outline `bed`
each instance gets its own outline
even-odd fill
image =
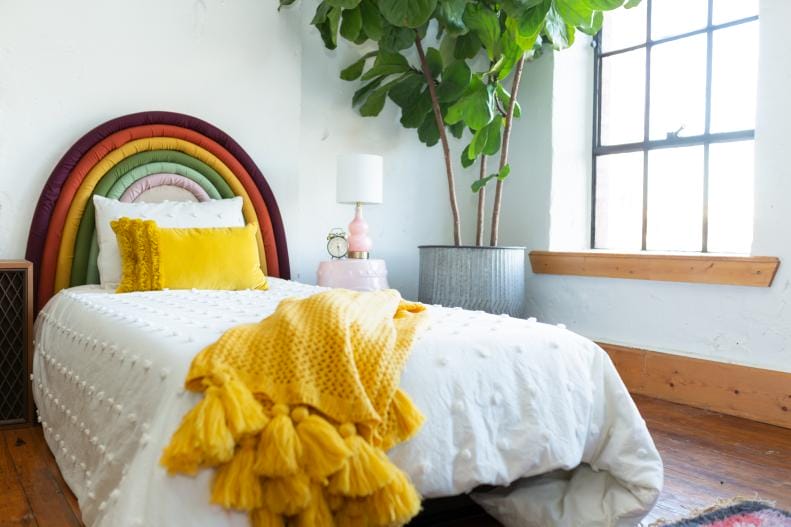
[[[88,526],[247,525],[246,515],[209,505],[209,470],[194,477],[168,476],[157,460],[184,414],[196,403],[199,396],[183,389],[183,380],[193,356],[232,326],[258,321],[272,312],[282,298],[307,296],[323,289],[290,281],[286,240],[275,197],[254,162],[231,137],[206,122],[185,115],[148,111],[115,119],[89,132],[64,156],[47,183],[36,210],[26,256],[36,263],[37,302],[40,312],[36,321],[33,390],[45,438],[76,497]],[[429,419],[416,437],[387,453],[427,499],[466,493],[505,525],[636,525],[654,504],[662,487],[662,462],[641,417],[607,355],[595,344],[557,325],[430,305],[430,326],[417,339],[400,384]],[[258,222],[260,244],[270,279],[270,291],[179,290],[118,294],[96,285],[95,234],[89,197],[93,194],[140,200],[160,186],[170,198],[187,192],[189,199],[234,195],[245,198],[245,216]]]

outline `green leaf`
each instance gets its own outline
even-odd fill
[[[456,43],[456,37],[449,33],[445,33],[442,38],[440,42],[439,50],[444,64],[449,64],[455,60],[454,51]]]
[[[346,9],[342,11],[342,22],[340,28],[340,34],[346,39],[350,41],[355,41],[358,37],[362,28],[362,15],[359,6],[353,9]]]
[[[514,21],[510,19],[506,21],[506,28],[510,25],[516,36],[517,42],[522,49],[526,51],[532,49],[539,35],[544,27],[547,14],[552,4],[551,0],[543,0],[541,3],[534,6],[525,11],[523,15]]]
[[[377,116],[383,109],[389,90],[402,79],[398,78],[383,85],[373,90],[366,100],[360,108],[360,114],[365,117]]]
[[[369,94],[370,92],[378,87],[384,79],[384,75],[366,84],[357,90],[353,95],[352,101],[352,105],[355,106]]]
[[[427,22],[437,6],[437,0],[379,0],[378,4],[380,12],[389,23],[395,26],[401,27],[414,28],[421,26]]]
[[[578,29],[591,36],[595,36],[602,28],[604,19],[602,11],[595,11],[593,14],[592,20],[590,25],[579,25]]]
[[[568,24],[562,16],[558,12],[553,2],[546,16],[544,28],[544,32],[552,43],[554,48],[558,50],[570,47],[573,44],[575,36],[575,29],[573,25]]]
[[[567,25],[578,26],[583,26],[590,25],[592,21],[594,9],[590,7],[590,2],[586,0],[554,0],[552,7]]]
[[[502,181],[506,179],[510,173],[511,169],[509,164],[505,164],[496,176],[499,181]]]
[[[291,5],[297,0],[280,0],[279,3],[278,12],[282,7]]]
[[[388,51],[395,52],[411,47],[415,41],[415,33],[412,29],[397,27],[387,24],[383,28],[383,34],[379,41],[379,45],[380,49]]]
[[[362,80],[369,80],[375,77],[403,73],[409,70],[409,65],[407,59],[400,54],[382,50],[377,53],[377,57],[372,68],[362,75]]]
[[[468,4],[464,14],[464,21],[467,26],[476,33],[486,50],[491,61],[496,54],[498,41],[500,36],[500,26],[498,17],[495,12],[481,4],[476,3],[474,4]]]
[[[339,77],[343,80],[351,81],[359,78],[363,71],[365,64],[366,60],[377,54],[374,52],[369,52],[353,63],[348,66],[342,70]]]
[[[465,131],[465,126],[463,122],[459,122],[452,125],[448,126],[448,128],[451,133],[455,138],[460,139],[463,135],[464,129]]]
[[[474,193],[478,192],[485,187],[488,183],[490,181],[496,176],[496,174],[492,174],[482,178],[476,180],[471,184],[471,188]]]
[[[313,25],[317,25],[322,23],[327,20],[327,16],[332,7],[325,2],[321,2],[318,6],[310,23]]]
[[[544,0],[502,0],[502,9],[509,15],[513,17],[517,17],[521,15],[529,8],[542,3]]]
[[[414,101],[411,105],[402,108],[402,116],[400,120],[401,124],[406,128],[418,128],[423,122],[426,115],[432,112],[431,98],[428,89],[424,89]]]
[[[439,51],[435,48],[428,48],[426,51],[426,60],[432,75],[435,78],[439,76],[442,72],[443,66],[442,58]]]
[[[578,1],[582,1],[588,5],[594,10],[604,10],[604,11],[616,9],[617,8],[624,4],[624,0],[575,0]],[[566,0],[569,1],[574,1],[572,0]]]
[[[641,3],[641,0],[629,0],[624,4],[624,8],[629,9],[633,8],[637,6]]]
[[[495,93],[497,98],[501,103],[506,110],[507,111],[511,101],[511,97],[510,93],[506,90],[502,84],[498,82],[496,86],[496,90]],[[517,100],[514,106],[514,118],[521,118],[521,106]]]
[[[468,152],[468,156],[473,159],[482,154],[487,155],[494,155],[499,151],[501,142],[501,136],[503,121],[502,117],[498,115],[490,123],[479,130],[475,133]]]
[[[418,136],[421,141],[429,147],[434,146],[439,140],[439,133],[433,112],[429,112],[425,117],[418,129]]]
[[[467,34],[459,36],[456,41],[454,52],[455,58],[460,60],[473,58],[478,54],[481,49],[482,44],[476,33],[467,33]]]
[[[467,0],[439,0],[435,15],[442,25],[450,34],[457,35],[466,33],[468,29],[463,19],[464,14],[467,3]]]
[[[469,158],[468,153],[469,149],[469,145],[462,151],[461,158],[461,165],[465,168],[469,168],[474,162],[474,158],[472,159]]]
[[[452,63],[442,72],[441,81],[437,89],[437,97],[440,102],[452,102],[457,100],[464,92],[470,84],[471,76],[471,72],[469,66],[463,61],[457,61]]]
[[[405,76],[405,78],[393,86],[389,93],[390,99],[397,105],[403,109],[413,105],[426,85],[424,77],[416,73]]]
[[[362,0],[359,6],[361,12],[362,22],[362,31],[372,40],[377,41],[381,39],[383,32],[383,22],[377,6],[372,0]]]
[[[344,9],[352,9],[358,6],[361,0],[324,0],[327,4],[333,7],[336,7]]]
[[[365,117],[377,116],[383,108],[386,100],[387,90],[383,87],[373,91],[360,108],[360,114]]]
[[[341,14],[341,9],[337,7],[332,7],[326,14],[323,21],[315,25],[319,31],[326,48],[331,49],[335,49],[337,46],[337,38],[338,30]]]
[[[494,112],[493,87],[485,85],[478,76],[473,76],[469,87],[466,93],[455,103],[449,108],[444,121],[448,124],[453,124],[462,121],[469,127],[474,130],[478,130],[489,124],[492,120],[494,116]]]

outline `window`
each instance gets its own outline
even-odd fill
[[[753,216],[753,157],[758,49],[758,0],[643,0],[639,6],[606,14],[603,29],[596,38],[593,166],[592,247],[598,249],[749,253],[752,240]]]

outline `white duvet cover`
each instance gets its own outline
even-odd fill
[[[643,421],[607,355],[593,343],[563,328],[520,319],[430,306],[430,327],[417,339],[400,383],[428,419],[416,438],[389,451],[389,455],[412,479],[425,498],[466,493],[481,485],[508,486],[472,496],[507,526],[584,526],[635,525],[654,504],[662,484],[662,463]],[[271,278],[269,292],[167,291],[117,295],[92,285],[65,290],[50,301],[37,320],[33,380],[35,397],[46,439],[70,487],[77,496],[86,526],[245,526],[247,516],[209,505],[210,470],[193,477],[168,476],[157,461],[184,414],[198,402],[200,396],[183,390],[182,382],[194,355],[232,326],[257,321],[271,313],[283,297],[312,295],[321,288]]]

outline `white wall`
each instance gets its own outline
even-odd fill
[[[788,161],[789,127],[791,120],[791,56],[788,52],[787,30],[782,21],[791,17],[791,3],[786,0],[762,0],[756,149],[755,230],[753,254],[779,256],[782,262],[772,288],[760,288],[541,275],[527,274],[527,293],[530,312],[547,322],[564,322],[572,329],[594,339],[668,352],[791,372],[791,239],[788,228],[791,223],[791,165]],[[523,201],[524,206],[506,216],[503,243],[527,245],[529,249],[577,249],[574,242],[555,243],[556,233],[565,233],[570,221],[555,213],[557,197],[567,193],[572,202],[579,203],[579,188],[591,189],[585,167],[572,171],[574,162],[557,156],[581,156],[589,161],[590,151],[574,154],[564,146],[527,143],[511,161],[515,171],[526,171],[531,177],[508,181],[511,202]],[[580,70],[577,85],[581,87],[577,100],[566,89],[574,84],[561,64],[576,61],[575,53],[591,54],[590,48],[582,47],[556,54],[553,72],[536,72],[549,65],[533,64],[528,71],[540,77],[540,89],[523,91],[522,104],[542,108],[551,105],[555,119],[548,131],[546,118],[519,124],[518,135],[526,139],[536,134],[548,134],[555,140],[578,144],[582,136],[589,146],[591,125],[578,115],[582,103],[590,116],[591,94],[588,70]],[[569,122],[580,123],[576,136]],[[544,215],[549,203],[552,207],[552,217]],[[548,162],[552,165],[554,175],[546,170]],[[578,184],[568,183],[576,176]]]
[[[402,130],[391,106],[380,119],[361,119],[349,106],[355,84],[338,80],[339,66],[354,54],[349,48],[327,53],[315,31],[307,25],[316,4],[303,0],[304,6],[278,11],[274,1],[248,0],[141,0],[134,2],[115,0],[29,1],[0,0],[0,251],[0,258],[24,257],[27,232],[40,190],[60,156],[84,133],[101,122],[131,112],[156,109],[182,112],[206,119],[232,135],[251,155],[271,183],[285,220],[294,278],[313,283],[318,261],[325,257],[326,232],[332,227],[348,225],[352,208],[334,204],[335,155],[339,152],[364,151],[386,155],[385,204],[366,209],[375,242],[375,256],[387,258],[393,284],[408,296],[417,296],[417,244],[448,242],[449,224],[440,150],[423,148],[413,131]]]

